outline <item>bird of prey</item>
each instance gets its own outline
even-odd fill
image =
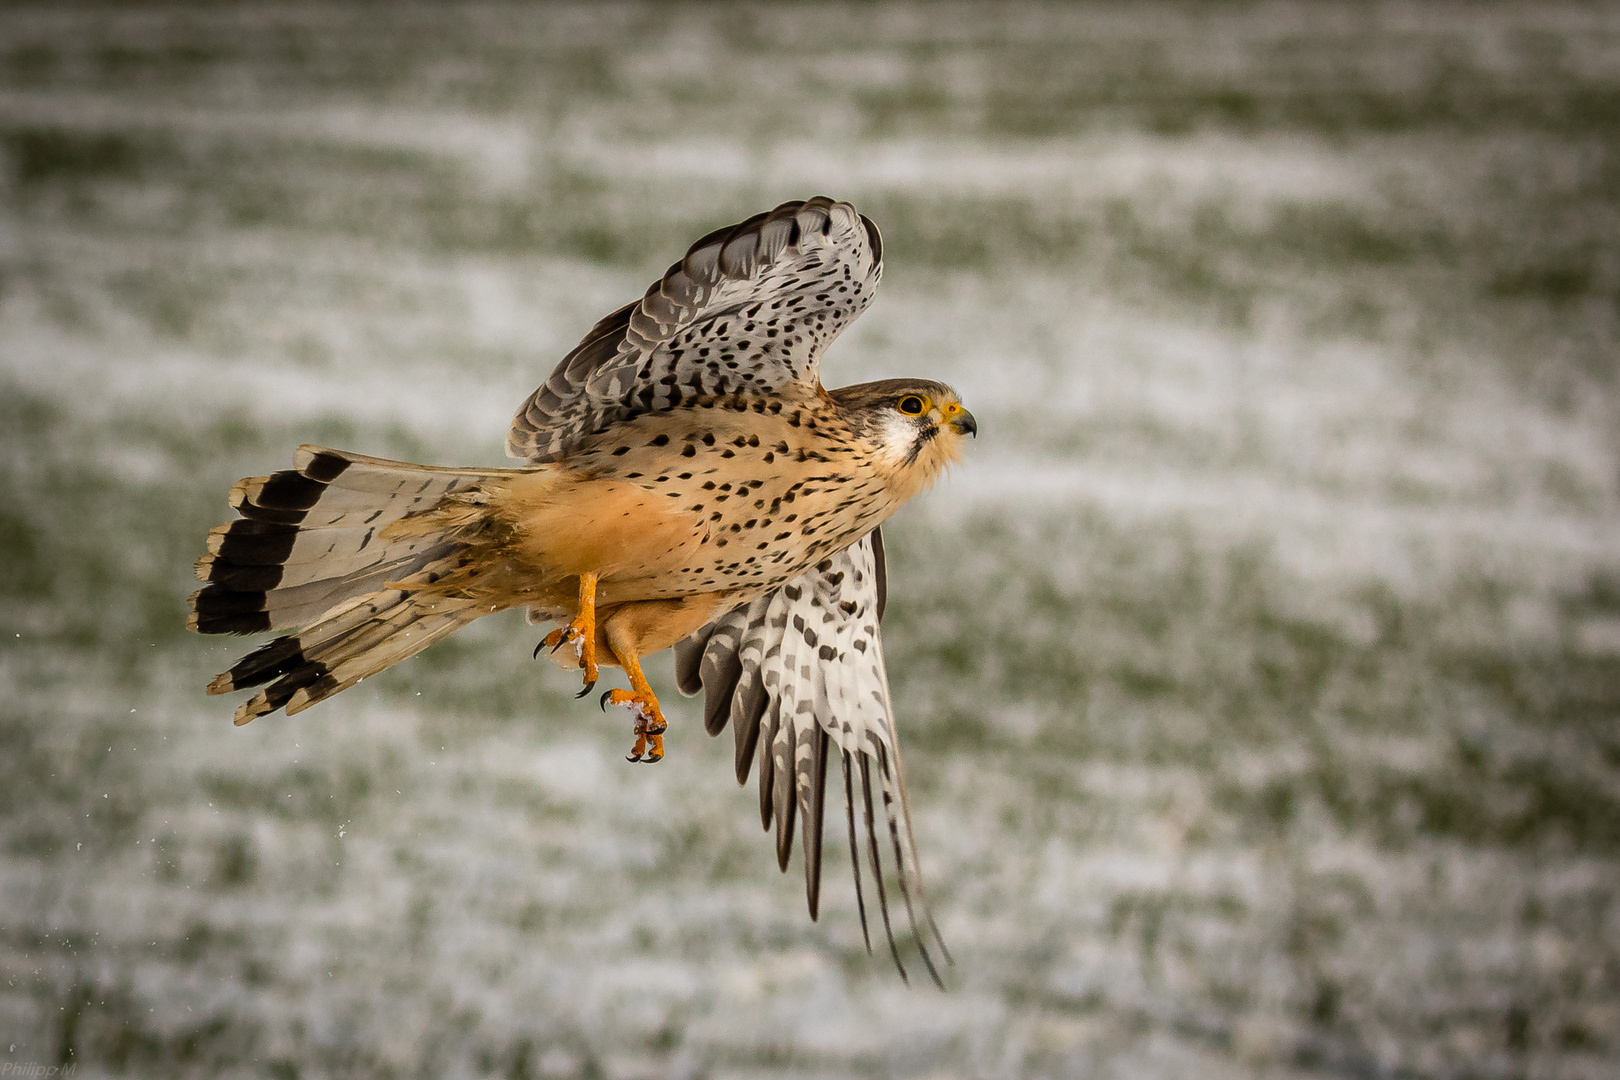
[[[622,667],[631,688],[607,691],[600,703],[628,706],[635,726],[631,762],[662,759],[666,718],[641,668],[641,658],[673,646],[680,691],[705,694],[704,723],[711,736],[733,727],[738,782],[745,783],[757,757],[761,817],[786,871],[798,821],[810,915],[818,916],[826,771],[835,752],[842,767],[847,825],[863,936],[871,949],[860,868],[863,839],[891,954],[901,964],[889,917],[882,846],[893,850],[893,874],[926,968],[939,981],[915,912],[920,907],[945,958],[949,956],[924,902],[879,633],[887,586],[880,524],[954,462],[977,422],[950,387],[934,381],[901,378],[825,390],[817,373],[826,346],[868,306],[882,274],[879,230],[850,204],[821,197],[788,203],[702,237],[643,297],[601,320],[518,410],[505,445],[524,468],[436,468],[304,445],[289,470],[239,481],[229,497],[240,518],[210,531],[187,625],[201,634],[285,631],[209,683],[210,694],[262,686],[235,714],[237,725],[282,708],[294,714],[411,656],[485,614],[523,606],[531,623],[561,623],[539,645],[580,670],[588,694],[604,664]]]

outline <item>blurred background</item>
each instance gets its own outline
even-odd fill
[[[0,21],[0,1065],[77,1064],[79,1075],[330,1077],[1602,1077],[1620,1070],[1620,352],[1620,15],[1610,5],[1526,4],[269,5],[7,4]],[[301,441],[441,464],[499,464],[511,412],[598,317],[634,297],[702,232],[815,192],[852,200],[884,230],[887,278],[876,303],[826,359],[828,385],[913,373],[954,383],[983,428],[963,465],[893,522],[886,640],[925,875],[955,963],[945,995],[863,952],[840,829],[832,829],[822,919],[809,923],[798,868],[779,876],[725,739],[709,740],[660,659],[653,675],[673,714],[669,758],[655,770],[624,764],[628,722],[572,700],[572,678],[528,657],[539,632],[504,614],[313,711],[236,728],[201,687],[251,645],[183,631],[192,564],[235,479],[284,467]]]

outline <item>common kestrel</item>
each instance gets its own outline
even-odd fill
[[[714,736],[732,724],[739,783],[758,757],[761,816],[785,872],[799,818],[810,915],[818,916],[825,778],[833,745],[842,762],[849,841],[863,933],[868,946],[856,804],[888,942],[896,964],[877,819],[883,817],[896,880],[926,967],[939,979],[916,918],[918,907],[944,950],[923,898],[878,629],[886,595],[881,523],[955,460],[977,424],[952,389],[936,381],[900,379],[825,390],[817,375],[824,349],[869,304],[882,272],[877,228],[849,204],[820,197],[788,203],[701,238],[643,297],[601,320],[518,411],[505,446],[526,468],[441,469],[304,445],[292,470],[239,481],[229,499],[242,518],[211,530],[187,624],[198,633],[291,632],[258,648],[208,685],[214,695],[264,685],[235,715],[237,725],[282,708],[294,714],[407,658],[483,615],[524,606],[530,621],[564,623],[541,642],[594,687],[600,662],[624,668],[631,687],[602,695],[634,714],[634,761],[660,761],[666,722],[640,659],[674,645],[678,687],[687,695],[705,692],[705,727]]]

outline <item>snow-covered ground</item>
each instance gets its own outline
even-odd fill
[[[6,7],[0,30],[0,1065],[78,1063],[80,1076],[1607,1076],[1620,1058],[1620,517],[1615,361],[1620,337],[1620,19],[1596,5],[927,5],[725,5]],[[191,565],[235,478],[284,466],[300,441],[443,463],[497,463],[511,411],[599,316],[633,297],[697,235],[778,202],[819,192],[852,199],[885,230],[884,290],[826,361],[829,386],[911,372],[957,385],[982,424],[966,462],[893,523],[887,644],[925,873],[954,965],[945,995],[864,952],[838,836],[818,925],[805,916],[798,870],[778,876],[725,738],[709,741],[671,685],[670,756],[656,770],[624,764],[625,725],[573,701],[569,678],[528,658],[537,631],[500,616],[311,712],[236,729],[200,687],[248,646],[183,632]]]

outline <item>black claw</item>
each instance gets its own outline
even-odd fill
[[[626,760],[633,763],[642,761],[644,759],[639,755],[632,754],[626,756]]]
[[[592,691],[598,680],[592,679],[584,685],[584,688],[576,695],[576,699],[582,699]]]
[[[599,699],[599,704],[601,711],[605,712],[610,698],[613,691],[609,690],[604,692]]]
[[[543,640],[535,646],[532,656],[532,658],[537,659],[542,648],[544,648],[544,640]]]

